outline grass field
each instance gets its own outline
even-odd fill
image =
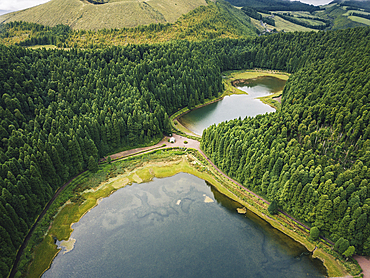
[[[295,18],[302,22],[308,24],[313,25],[311,26],[316,26],[325,25],[325,23],[312,19],[299,18]]]
[[[348,16],[349,19],[353,21],[367,25],[370,25],[370,20],[368,19],[366,19],[361,17],[355,16]]]
[[[141,1],[112,1],[105,4],[95,5],[86,1],[74,0],[51,0],[51,1],[41,5],[24,10],[0,16],[0,22],[21,21],[33,22],[45,25],[52,26],[59,24],[69,25],[72,29],[79,29],[94,30],[106,28],[108,29],[113,28],[132,27],[154,23],[173,23],[182,15],[202,5],[207,5],[206,0],[189,0],[185,1],[177,0],[152,0],[147,2]]]
[[[175,23],[161,24],[152,24],[148,26],[140,26],[133,28],[111,29],[106,29],[94,31],[76,30],[69,32],[67,37],[63,38],[63,42],[58,42],[56,46],[67,49],[72,47],[85,49],[94,48],[102,48],[115,45],[140,44],[149,44],[165,42],[173,40],[185,39],[195,41],[218,38],[237,38],[257,35],[257,30],[250,21],[250,18],[238,9],[223,1],[217,1],[216,3],[210,2],[205,6],[200,6],[181,16]],[[7,45],[11,45],[28,39],[35,38],[43,35],[26,28],[11,27],[6,29],[6,36],[0,37],[0,43]],[[91,25],[96,24],[92,20]]]
[[[34,49],[43,49],[41,48],[50,49],[56,49],[59,47],[52,45],[38,45],[34,46],[31,46],[27,48]]]
[[[275,22],[275,26],[269,25],[267,25],[270,30],[271,28],[271,30],[275,28],[278,31],[283,31],[283,30],[287,32],[302,31],[313,31],[314,29],[309,28],[301,26],[285,20],[277,16],[274,17]],[[261,14],[264,16],[269,16],[266,14]]]
[[[363,14],[365,15],[369,15],[370,13],[368,12],[357,10],[347,10],[347,12],[342,15],[345,16],[349,16],[353,13]]]

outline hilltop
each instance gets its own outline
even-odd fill
[[[33,23],[17,22],[12,22],[4,24],[0,30],[0,43],[7,45],[18,44],[23,46],[46,45],[53,45],[59,47],[102,48],[107,46],[148,43],[146,44],[165,42],[173,40],[185,39],[195,41],[218,38],[237,38],[257,35],[257,30],[253,25],[250,18],[241,10],[237,9],[227,2],[222,1],[210,2],[205,6],[201,6],[180,17],[175,23],[159,24],[150,24],[146,26],[140,26],[133,28],[109,29],[105,29],[93,31],[77,30],[71,30],[69,26],[63,25],[59,25],[52,27],[45,26]]]
[[[189,12],[202,5],[207,5],[206,0],[188,0],[184,1],[178,0],[161,0],[139,1],[113,0],[90,0],[90,2],[83,0],[51,0],[50,2],[27,9],[7,14],[0,16],[0,23],[6,23],[16,21],[23,21],[36,23],[52,27],[61,24],[69,26],[73,29],[79,29],[92,30],[129,27],[133,27],[155,23],[173,23],[184,14]]]

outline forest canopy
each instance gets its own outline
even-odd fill
[[[253,118],[237,119],[211,126],[203,132],[201,147],[220,169],[250,189],[270,200],[277,200],[280,208],[313,227],[317,228],[321,234],[335,242],[346,240],[358,254],[370,255],[370,188],[369,184],[370,172],[370,127],[369,123],[370,65],[369,28],[348,30],[332,33],[304,33],[288,35],[278,35],[261,40],[260,49],[255,55],[245,51],[246,57],[250,57],[253,65],[293,72],[283,91],[281,110]]]
[[[96,162],[100,158],[119,149],[145,144],[171,131],[168,115],[186,106],[191,107],[217,95],[223,90],[221,72],[232,69],[265,68],[293,73],[287,83],[283,93],[281,110],[254,118],[238,119],[212,126],[204,132],[201,145],[205,152],[226,173],[248,187],[271,200],[275,199],[281,208],[309,224],[334,241],[347,240],[357,253],[370,255],[370,226],[368,222],[370,201],[369,173],[370,153],[369,101],[370,85],[370,28],[357,28],[333,32],[281,33],[266,37],[243,39],[222,39],[199,42],[176,41],[158,45],[130,45],[126,47],[112,47],[99,50],[33,50],[15,46],[0,46],[0,132],[1,136],[0,147],[0,275],[7,276],[12,266],[16,252],[32,224],[46,203],[61,185]]]

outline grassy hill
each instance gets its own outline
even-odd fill
[[[181,16],[202,5],[207,5],[206,0],[158,0],[142,1],[120,0],[108,0],[103,4],[96,4],[92,1],[90,2],[83,0],[52,0],[42,5],[0,16],[0,23],[5,23],[15,21],[23,21],[37,23],[49,26],[54,26],[60,24],[68,25],[73,29],[77,29],[96,30],[106,28],[115,28],[132,27],[154,23],[173,23]]]
[[[243,0],[247,5],[240,9],[253,18],[252,22],[257,29],[261,32],[268,32],[271,30],[290,32],[297,31],[332,30],[370,26],[370,11],[365,8],[354,7],[353,1],[343,1],[339,3],[332,2],[331,4],[313,8],[311,4],[306,6],[297,4],[284,6],[278,4],[286,1],[276,1],[277,4],[268,6],[266,3],[273,3],[275,0],[265,0],[261,2],[253,0]]]
[[[145,26],[140,26],[133,28],[111,29],[105,29],[94,31],[76,30],[72,30],[66,26],[56,26],[52,28],[36,24],[20,23],[8,23],[2,26],[0,30],[0,43],[7,45],[17,44],[26,46],[37,45],[54,45],[60,47],[101,48],[105,46],[165,42],[171,40],[185,39],[195,41],[217,38],[237,38],[251,36],[256,36],[257,30],[253,25],[249,17],[244,14],[241,10],[235,8],[229,3],[222,1],[210,2],[205,6],[201,6],[190,12],[180,17],[175,23],[169,24],[152,24]]]
[[[365,10],[370,12],[370,1],[362,0],[335,0],[331,2],[331,4],[334,3],[341,4],[339,5],[346,6],[357,9],[365,9]]]
[[[306,4],[298,1],[280,0],[228,0],[232,5],[239,6],[239,7],[246,6],[251,7],[260,11],[308,11],[312,12],[319,9],[319,7],[312,5]]]

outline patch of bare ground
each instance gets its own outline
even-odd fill
[[[273,100],[275,100],[279,102],[280,104],[281,102],[282,95],[281,97],[281,95],[278,97],[273,98]]]
[[[123,158],[129,156],[150,151],[157,149],[173,147],[189,148],[193,148],[199,150],[200,150],[199,143],[198,141],[191,139],[176,134],[172,134],[175,139],[175,143],[172,143],[168,142],[169,138],[170,137],[165,136],[160,142],[153,146],[146,147],[133,149],[125,151],[111,155],[111,159],[114,160]],[[102,160],[104,161],[108,158],[106,157]],[[187,141],[187,143],[184,142]]]
[[[251,79],[236,79],[238,80],[234,80],[231,82],[232,86],[237,87],[241,85],[245,85],[244,86],[249,84],[250,82],[249,80]]]
[[[363,271],[362,274],[363,274],[363,278],[370,278],[370,258],[362,256],[355,255],[353,258],[358,262]]]

